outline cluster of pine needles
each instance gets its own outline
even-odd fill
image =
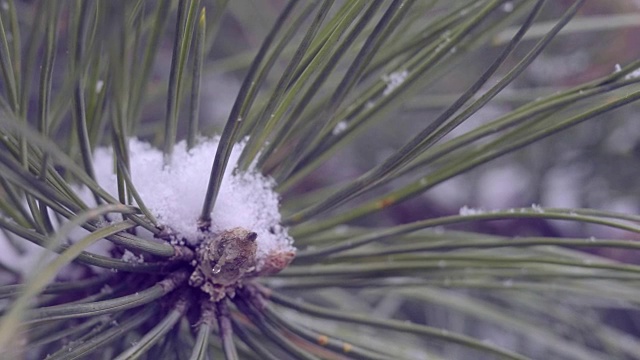
[[[632,240],[500,235],[450,229],[453,225],[496,220],[539,219],[594,224],[640,234],[640,216],[580,208],[523,207],[488,211],[467,211],[398,224],[386,217],[401,204],[460,174],[581,123],[595,120],[640,98],[639,78],[633,74],[640,61],[631,62],[604,76],[527,101],[504,114],[453,137],[452,131],[486,107],[500,92],[513,83],[544,50],[571,25],[585,1],[503,0],[374,0],[332,1],[124,0],[32,1],[2,0],[0,10],[0,248],[12,247],[19,254],[28,242],[50,251],[23,273],[0,261],[0,353],[15,359],[444,359],[527,359],[638,359],[639,339],[604,318],[610,308],[633,314],[640,298],[640,267],[600,256],[586,250],[606,248],[637,250],[640,244]],[[205,233],[217,222],[211,216],[227,167],[235,172],[258,171],[274,180],[280,197],[282,221],[298,251],[282,272],[237,278],[229,295],[215,301],[188,281],[197,261],[196,246],[169,241],[166,225],[148,209],[130,174],[128,138],[144,138],[169,157],[178,141],[186,140],[188,149],[217,133],[221,138],[210,168],[200,169],[211,176],[195,223]],[[402,105],[411,99],[426,99],[439,83],[453,72],[467,72],[454,98],[435,113],[423,111],[419,130],[366,172],[347,180],[326,181],[334,163],[371,128],[393,133]],[[244,79],[223,127],[208,121],[204,105],[216,100],[204,97],[205,79],[218,72]],[[98,184],[92,159],[96,147],[112,146],[119,193],[111,195]],[[88,247],[104,238],[112,243],[111,256],[93,253]],[[479,71],[467,64],[481,53],[489,58]],[[247,141],[236,163],[229,162],[235,143]],[[76,192],[86,187],[97,205],[89,206]],[[245,37],[258,46],[238,50],[236,40]],[[129,261],[121,256],[126,251],[145,261]],[[155,237],[140,236],[143,230]]]

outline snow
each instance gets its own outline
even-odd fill
[[[625,76],[624,80],[629,80],[634,79],[640,77],[640,69],[635,69],[635,70]]]
[[[343,131],[347,129],[348,125],[346,121],[341,121],[333,128],[332,133],[334,136],[339,134],[343,132]]]
[[[177,143],[168,165],[164,165],[162,151],[153,147],[149,144],[136,139],[130,139],[129,146],[132,181],[147,208],[153,213],[161,224],[167,226],[176,233],[180,240],[196,246],[202,239],[202,234],[198,229],[197,224],[209,180],[210,171],[220,137],[209,139],[200,139],[200,143],[188,151],[184,141]],[[286,229],[280,226],[279,199],[274,190],[275,182],[252,169],[247,172],[234,174],[233,170],[244,145],[241,143],[234,146],[215,205],[211,215],[212,219],[211,231],[217,233],[237,227],[242,227],[257,233],[257,251],[258,271],[268,254],[275,252],[295,251],[292,240]],[[117,180],[113,171],[114,155],[111,148],[100,148],[95,151],[94,162],[97,181],[103,188],[113,195],[117,195]]]
[[[385,96],[391,93],[405,81],[408,75],[408,70],[403,70],[401,71],[393,72],[382,76],[382,79],[387,85],[383,92],[384,97]]]
[[[98,80],[96,83],[96,87],[95,89],[96,93],[100,93],[102,90],[104,86],[104,81],[102,80]]]
[[[464,216],[480,215],[484,213],[485,213],[485,211],[481,209],[477,209],[469,207],[466,205],[465,205],[459,209],[459,215]]]
[[[534,212],[539,213],[544,213],[544,210],[541,205],[535,203],[531,205],[531,209],[532,208]]]
[[[138,257],[133,253],[130,251],[125,249],[124,253],[122,257],[122,260],[132,263],[144,263],[144,258],[142,254],[141,253]]]

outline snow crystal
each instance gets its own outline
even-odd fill
[[[508,13],[512,12],[514,8],[514,5],[510,0],[502,5],[502,9],[503,11]]]
[[[333,128],[332,133],[333,135],[337,135],[341,133],[345,130],[346,130],[348,126],[347,122],[343,121],[341,121]]]
[[[483,214],[484,212],[484,210],[480,209],[471,208],[465,205],[459,209],[459,215],[465,216],[478,215]]]
[[[535,203],[531,205],[531,209],[532,208],[534,212],[539,213],[544,213],[544,209],[538,204],[535,204]]]
[[[138,257],[133,253],[130,251],[125,249],[124,253],[122,257],[122,260],[132,263],[144,263],[144,258],[142,254],[141,253]]]
[[[406,79],[408,75],[408,70],[403,70],[384,75],[383,74],[382,79],[387,85],[383,92],[384,96],[388,95],[392,92],[403,83]]]
[[[617,73],[621,71],[622,69],[620,64],[616,63],[614,67],[614,73]]]
[[[98,80],[96,83],[96,87],[95,89],[96,93],[100,93],[102,90],[104,86],[104,81],[102,80]]]
[[[626,75],[624,79],[627,80],[635,79],[636,78],[640,77],[640,69],[637,69],[632,72]]]
[[[162,151],[153,147],[149,144],[136,139],[130,139],[129,144],[132,181],[146,206],[157,218],[160,223],[168,227],[191,245],[196,245],[203,239],[197,224],[209,180],[210,171],[219,141],[219,136],[211,139],[204,139],[192,149],[188,151],[184,140],[176,145],[168,166],[164,164]],[[218,233],[238,226],[257,233],[257,248],[258,271],[262,265],[262,261],[271,253],[278,252],[296,251],[286,229],[278,225],[281,219],[278,196],[273,190],[275,185],[274,181],[251,169],[247,172],[232,173],[244,145],[242,142],[234,146],[211,217],[211,232]],[[117,183],[113,168],[113,150],[109,148],[98,148],[94,155],[94,164],[98,183],[113,195],[117,194]]]

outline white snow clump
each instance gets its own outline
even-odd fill
[[[408,76],[408,70],[401,70],[403,71],[398,71],[382,76],[382,79],[387,85],[383,92],[384,97],[385,96],[391,93],[405,81]]]
[[[203,239],[197,224],[209,180],[210,172],[220,137],[209,139],[201,139],[200,143],[188,151],[184,140],[175,146],[169,165],[164,165],[162,151],[153,147],[149,144],[134,138],[129,140],[130,163],[132,181],[145,205],[161,224],[167,226],[191,245],[196,245]],[[238,226],[257,233],[257,270],[259,271],[268,255],[281,252],[295,252],[292,239],[280,224],[281,219],[278,196],[274,191],[275,181],[252,169],[246,172],[232,173],[245,143],[239,143],[234,146],[214,208],[211,214],[212,222],[210,230],[215,234]],[[94,164],[97,181],[102,187],[113,195],[117,195],[117,180],[113,171],[114,155],[112,148],[97,148],[94,154]]]
[[[480,215],[485,213],[485,211],[481,209],[472,208],[467,206],[468,205],[465,205],[461,207],[459,211],[459,215],[463,216],[467,216]]]

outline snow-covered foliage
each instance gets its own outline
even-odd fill
[[[178,239],[192,245],[196,245],[203,239],[197,225],[219,139],[216,137],[211,139],[203,139],[192,149],[188,150],[184,141],[177,143],[168,165],[164,164],[162,151],[153,147],[149,144],[136,139],[130,139],[129,146],[132,181],[145,204],[162,225],[167,226],[178,235]],[[292,240],[287,233],[286,229],[280,226],[279,199],[273,189],[275,185],[274,181],[253,170],[235,173],[233,170],[244,144],[240,143],[234,147],[212,214],[211,232],[218,233],[238,226],[257,233],[257,247],[258,271],[261,265],[260,261],[274,251],[284,252],[293,251]],[[113,170],[113,150],[109,148],[100,148],[95,151],[94,164],[98,183],[113,195],[117,194],[117,179]]]

